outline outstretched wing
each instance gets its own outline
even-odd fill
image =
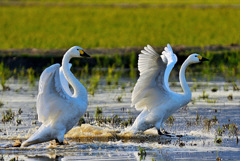
[[[136,105],[135,106],[136,110],[141,110],[146,107],[150,109],[156,106],[157,105],[161,104],[161,100],[164,99],[169,91],[169,85],[165,82],[169,80],[164,77],[168,76],[169,77],[170,72],[174,65],[173,63],[175,59],[175,54],[170,54],[171,48],[169,44],[167,48],[166,48],[162,55],[159,55],[150,45],[146,45],[148,46],[143,49],[139,55],[138,64],[138,69],[140,72],[140,76],[134,88],[132,95],[132,106]],[[166,70],[170,70],[169,73],[166,73]],[[170,57],[173,56],[174,58]]]
[[[60,65],[58,64],[54,64],[44,70],[40,77],[39,86],[39,92],[37,98],[37,105],[38,120],[43,123],[49,123],[55,119],[59,113],[57,112],[61,110],[62,106],[57,105],[67,101],[71,98],[65,91],[62,86],[60,80],[59,71]]]
[[[60,79],[61,84],[66,93],[70,96],[72,96],[73,95],[69,87],[69,84],[67,80],[64,75],[63,71],[63,67],[61,66],[59,71]],[[69,69],[70,69],[72,65],[70,62],[69,65],[68,63]]]

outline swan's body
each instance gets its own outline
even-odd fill
[[[42,124],[40,128],[27,140],[23,142],[22,147],[25,147],[34,144],[49,141],[55,139],[58,143],[63,143],[65,133],[66,133],[77,123],[79,119],[85,112],[87,108],[87,92],[85,88],[74,76],[70,71],[71,65],[69,62],[72,57],[88,56],[83,50],[82,48],[76,46],[69,49],[65,54],[62,61],[62,67],[60,67],[60,64],[55,64],[49,67],[44,70],[40,77],[39,86],[39,92],[37,98],[37,107],[38,119]],[[74,93],[70,92],[68,81],[73,88]]]
[[[181,68],[179,76],[180,78],[180,83],[183,89],[184,93],[180,94],[174,92],[170,90],[168,83],[168,79],[171,71],[177,61],[177,57],[173,52],[171,47],[168,43],[168,45],[162,53],[162,55],[160,55],[149,45],[142,50],[138,60],[138,68],[140,72],[140,76],[134,88],[132,95],[132,105],[138,110],[143,110],[136,119],[134,123],[130,129],[133,133],[140,131],[144,131],[150,128],[155,127],[157,128],[159,134],[162,134],[161,130],[164,129],[164,121],[170,116],[177,110],[181,107],[189,103],[191,99],[191,93],[190,89],[187,84],[185,77],[185,71],[188,65],[202,61],[208,60],[197,54],[192,54],[186,59]]]

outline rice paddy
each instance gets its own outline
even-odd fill
[[[239,34],[240,22],[235,19],[240,16],[240,11],[238,7],[213,7],[209,8],[175,7],[137,7],[132,8],[118,7],[114,8],[102,6],[67,6],[63,5],[57,6],[34,5],[27,6],[8,5],[6,6],[0,6],[0,38],[0,49],[19,48],[33,48],[50,49],[67,48],[74,45],[79,44],[85,48],[94,48],[101,47],[105,48],[143,46],[149,44],[156,46],[165,46],[167,42],[173,45],[202,46],[216,44],[226,45],[233,44],[240,44],[240,38]]]

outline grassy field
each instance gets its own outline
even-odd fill
[[[7,6],[3,4],[0,8],[0,49],[19,48],[40,48],[44,49],[61,48],[67,48],[73,45],[78,45],[87,48],[103,47],[104,48],[142,46],[149,44],[156,46],[164,46],[168,43],[175,45],[181,44],[191,46],[200,46],[216,44],[226,45],[231,44],[240,44],[240,21],[236,20],[240,17],[240,7],[234,7],[170,7],[120,7],[98,6],[79,6],[65,5],[61,6],[47,5],[29,5],[23,6],[13,5]],[[206,4],[205,0],[198,0],[189,1],[185,0],[180,2],[185,3]],[[165,1],[152,1],[147,2],[151,4],[158,3],[158,4],[165,3]],[[229,1],[222,0],[218,4],[229,4]],[[82,1],[82,3],[88,2],[93,4],[100,1]],[[50,0],[47,2],[63,2],[60,0]],[[212,0],[207,3],[213,4],[218,1]],[[173,4],[177,4],[176,1],[169,1]],[[147,1],[140,1],[137,3],[143,3]],[[109,4],[110,0],[103,3]],[[28,3],[32,1],[20,1]],[[75,0],[76,3],[81,1]],[[230,1],[234,3],[238,1]]]
[[[238,0],[130,0],[132,1],[128,0],[73,0],[69,1],[63,0],[17,0],[19,1],[13,0],[2,0],[2,2],[10,2],[31,3],[63,3],[68,4],[72,3],[85,4],[108,4],[165,4],[169,5],[182,4],[186,5],[191,4],[240,4],[240,1]]]

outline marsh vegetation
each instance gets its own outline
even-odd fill
[[[240,121],[239,117],[240,53],[239,49],[240,39],[239,33],[240,21],[235,21],[240,14],[239,1],[194,0],[172,1],[171,2],[150,0],[117,1],[75,0],[70,2],[59,0],[38,1],[30,0],[21,1],[3,0],[0,4],[0,48],[5,50],[0,58],[0,95],[0,160],[26,160],[30,158],[39,159],[59,159],[74,160],[79,158],[89,160],[115,160],[121,158],[121,160],[156,160],[199,159],[199,155],[214,160],[239,160],[239,134]],[[177,92],[182,92],[178,80],[178,72],[181,64],[188,54],[196,51],[203,56],[211,60],[203,65],[197,65],[187,69],[186,76],[193,93],[191,102],[167,119],[165,127],[167,131],[177,134],[182,134],[183,137],[166,138],[157,135],[155,128],[133,136],[124,133],[132,124],[140,112],[131,107],[131,93],[138,77],[137,63],[139,48],[130,51],[128,47],[142,47],[149,44],[160,50],[168,42],[174,46],[181,44],[198,47],[185,50],[183,46],[178,46],[177,53],[179,60],[170,77],[170,88]],[[62,54],[50,54],[51,50],[44,53],[33,53],[38,49],[31,49],[32,53],[22,52],[17,49],[36,48],[41,50],[50,49],[63,49],[73,45],[79,45],[87,49],[94,48],[93,52],[103,48],[100,53],[89,53],[92,57],[87,60],[72,60],[73,68],[71,69],[74,74],[87,89],[89,102],[88,109],[84,116],[80,118],[78,123],[65,139],[70,143],[63,146],[54,147],[46,143],[25,149],[10,146],[15,138],[20,142],[30,136],[41,124],[37,121],[36,106],[37,87],[40,74],[48,66],[55,63],[61,63]],[[217,50],[210,50],[212,44],[219,45],[229,45],[233,48],[225,50],[224,46],[220,46]],[[114,50],[115,46],[120,50]],[[117,52],[124,49],[125,52]],[[111,49],[111,54],[107,53]]]
[[[187,150],[197,147],[197,151],[206,154],[203,150],[205,148],[213,152],[220,147],[225,148],[218,155],[222,158],[233,158],[226,153],[230,152],[237,157],[234,152],[227,148],[229,146],[235,149],[239,147],[239,122],[238,115],[239,111],[238,107],[240,95],[238,93],[238,73],[222,73],[222,75],[214,75],[208,76],[214,69],[215,63],[211,61],[200,70],[198,66],[187,71],[187,77],[190,86],[193,90],[193,95],[192,102],[170,117],[166,122],[166,129],[176,134],[184,134],[182,138],[178,139],[173,138],[167,140],[156,135],[157,133],[155,129],[151,129],[149,133],[137,135],[137,139],[128,140],[129,136],[121,135],[121,132],[126,130],[133,123],[139,112],[130,107],[131,100],[131,92],[138,76],[138,72],[136,68],[136,54],[126,54],[126,57],[122,56],[103,56],[93,57],[91,61],[96,62],[95,66],[83,65],[79,65],[79,68],[72,68],[73,72],[85,86],[88,90],[89,94],[89,105],[86,113],[79,121],[77,127],[83,128],[87,125],[97,128],[92,132],[88,130],[88,137],[83,134],[84,142],[90,141],[82,146],[94,147],[93,142],[98,141],[100,149],[108,149],[108,145],[100,143],[106,135],[97,136],[101,133],[96,129],[101,128],[104,129],[100,132],[111,129],[112,140],[116,147],[121,147],[117,141],[124,141],[124,149],[128,152],[133,143],[137,158],[145,159],[149,157],[155,160],[165,152],[173,154],[173,158],[177,158],[176,153],[166,150],[170,147],[176,151],[183,147],[182,155],[187,154]],[[2,139],[12,138],[17,139],[25,139],[27,134],[32,134],[35,128],[41,124],[37,121],[35,102],[37,91],[39,73],[37,71],[40,69],[26,68],[22,68],[10,69],[6,64],[2,63],[5,70],[9,71],[9,78],[5,80],[5,86],[9,86],[9,90],[4,90],[1,87],[1,109],[2,113],[0,127],[0,135]],[[173,71],[170,80],[174,82],[170,83],[171,89],[177,92],[182,92],[178,81],[178,75],[175,75],[176,71]],[[67,140],[75,144],[77,140],[71,141],[70,135]],[[152,145],[155,149],[161,147],[161,152],[153,150]],[[233,66],[227,66],[227,70],[232,71]],[[224,77],[225,74],[231,74],[231,77]],[[83,144],[77,143],[77,147]],[[217,158],[214,154],[210,156]],[[142,150],[139,150],[139,143]],[[135,73],[134,78],[131,73]],[[84,151],[88,151],[87,147]],[[72,63],[78,63],[73,61]]]

